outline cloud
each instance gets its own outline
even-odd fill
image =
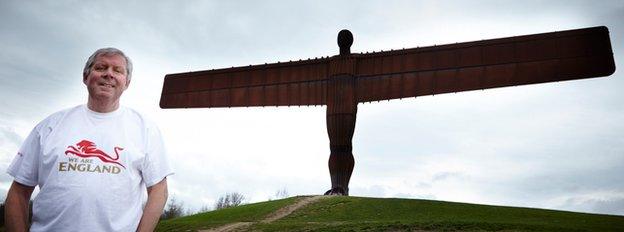
[[[594,202],[593,205],[592,210],[593,212],[602,213],[608,213],[616,215],[623,215],[624,213],[624,197],[622,198],[618,198],[606,200],[599,200]]]
[[[0,174],[0,198],[4,199],[8,190],[10,184],[14,179],[6,173],[6,171],[17,151],[20,145],[23,140],[23,138],[19,135],[11,128],[4,125],[0,125],[0,170],[4,170]]]
[[[10,147],[18,146],[23,140],[23,138],[19,135],[12,129],[10,127],[4,126],[0,126],[0,147],[12,146]]]
[[[171,177],[170,192],[189,206],[197,209],[212,202],[226,192],[239,191],[254,201],[269,199],[277,190],[285,188],[292,194],[321,193],[330,188],[327,161],[329,153],[324,107],[201,109],[160,110],[157,104],[164,74],[170,73],[337,55],[336,33],[345,27],[355,34],[353,52],[443,44],[601,25],[609,26],[616,58],[621,57],[622,45],[614,42],[624,37],[621,1],[586,2],[582,1],[532,1],[519,3],[483,2],[425,2],[417,1],[351,2],[311,1],[295,2],[271,1],[240,3],[211,1],[171,2],[68,2],[60,1],[37,3],[0,1],[0,96],[5,100],[0,103],[0,157],[6,166],[25,134],[39,121],[51,113],[86,101],[86,92],[79,78],[86,57],[99,47],[112,46],[121,48],[134,60],[136,69],[132,84],[121,102],[139,109],[158,122],[170,150],[176,174]],[[351,193],[362,196],[419,198],[616,213],[609,205],[621,206],[624,150],[624,106],[621,102],[624,80],[617,71],[613,77],[423,97],[360,105],[354,140],[355,169],[351,182]],[[1,186],[6,186],[10,178],[0,175]]]
[[[593,192],[584,194],[580,194],[567,197],[562,204],[557,207],[567,210],[596,213],[618,215],[624,215],[624,192]]]

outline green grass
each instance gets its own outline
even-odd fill
[[[624,231],[624,216],[601,215],[538,209],[493,206],[412,199],[391,199],[348,197],[333,197],[324,199],[299,210],[280,220],[269,224],[261,223],[254,224],[246,230],[257,231],[416,231],[420,230],[435,231]],[[204,228],[211,228],[228,223],[241,221],[256,222],[276,209],[294,202],[296,198],[290,198],[282,200],[260,203],[176,219],[161,222],[158,229],[162,231],[173,230],[194,230]]]
[[[297,196],[285,199],[251,204],[204,213],[162,221],[158,224],[157,231],[182,231],[203,229],[210,228],[214,228],[226,224],[234,222],[251,222],[258,221],[278,209],[293,203],[299,198]]]

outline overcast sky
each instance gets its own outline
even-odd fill
[[[325,123],[325,107],[288,107],[162,110],[158,106],[164,75],[173,73],[337,55],[336,35],[340,29],[350,29],[355,36],[352,52],[375,51],[488,39],[605,25],[609,28],[617,69],[622,67],[624,28],[624,1],[296,1],[74,1],[30,1],[0,0],[0,136],[0,196],[4,197],[12,180],[6,170],[22,141],[37,123],[53,112],[87,102],[87,91],[81,80],[81,71],[88,56],[98,48],[112,46],[124,50],[135,63],[132,83],[122,97],[122,104],[136,109],[156,121],[164,135],[176,174],[169,178],[170,194],[192,210],[213,205],[216,199],[227,192],[241,192],[252,202],[263,201],[273,197],[278,190],[286,189],[290,195],[321,194],[330,188],[328,167],[329,145]],[[624,76],[618,70],[611,77],[478,91],[360,104],[353,143],[356,165],[350,184],[350,194],[356,196],[413,198],[541,208],[624,215]]]

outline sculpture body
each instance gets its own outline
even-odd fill
[[[327,105],[327,128],[330,144],[329,167],[332,187],[326,194],[348,195],[348,185],[354,165],[351,143],[355,126],[358,103],[511,86],[598,77],[611,75],[615,70],[608,30],[605,26],[590,28],[437,46],[370,53],[349,53],[353,38],[350,32],[343,30],[339,34],[340,55],[318,59],[294,61],[289,62],[174,74],[169,74],[165,78],[160,104],[161,108],[276,106],[286,106]]]

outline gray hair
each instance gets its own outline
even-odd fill
[[[91,68],[93,65],[95,61],[97,56],[102,55],[118,55],[122,56],[125,60],[126,61],[127,83],[130,81],[132,74],[132,67],[133,69],[132,63],[129,57],[128,57],[120,50],[116,48],[108,47],[110,48],[103,48],[99,49],[92,54],[88,59],[83,70],[83,77],[87,77],[90,73],[91,72]]]

